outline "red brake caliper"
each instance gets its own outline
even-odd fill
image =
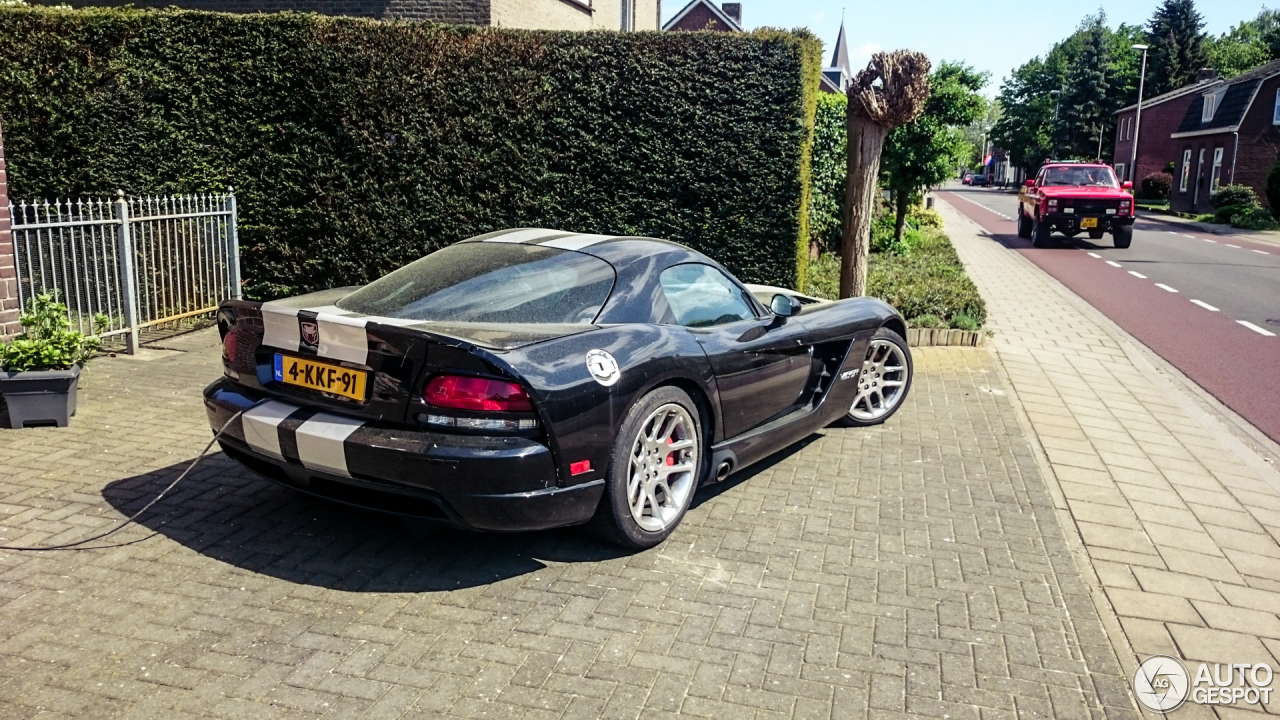
[[[665,459],[665,464],[668,466],[673,466],[675,463],[674,452],[669,452]],[[668,438],[668,446],[674,443],[673,438]]]

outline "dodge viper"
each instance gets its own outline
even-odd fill
[[[225,373],[203,391],[207,414],[224,452],[265,478],[331,501],[479,530],[518,531],[587,524],[612,542],[637,549],[657,545],[675,529],[701,484],[717,482],[833,423],[869,425],[883,422],[902,406],[913,376],[902,316],[885,303],[867,297],[829,302],[779,288],[743,285],[718,263],[688,247],[662,240],[524,228],[490,233],[446,247],[360,287],[338,288],[270,302],[227,300],[218,310]]]

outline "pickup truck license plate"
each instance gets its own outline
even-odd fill
[[[335,394],[361,401],[366,400],[367,372],[277,353],[274,357],[274,377],[276,381],[313,390]]]
[[[1080,226],[1082,228],[1096,228],[1098,224],[1098,218],[1090,217],[1086,217],[1081,219]]]

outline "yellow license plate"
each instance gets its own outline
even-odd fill
[[[313,390],[335,394],[361,401],[366,400],[367,372],[282,354],[274,354],[274,373],[276,381]]]
[[[1098,224],[1098,218],[1088,217],[1081,219],[1080,226],[1082,228],[1096,228]]]

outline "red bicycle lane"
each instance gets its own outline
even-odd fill
[[[1241,325],[1227,315],[1193,304],[1187,296],[1157,287],[1154,280],[1136,277],[1118,263],[1114,265],[1081,249],[1066,245],[1050,248],[1033,248],[1029,240],[1018,239],[1014,222],[989,209],[946,191],[938,194],[987,231],[992,239],[1019,253],[1054,277],[1270,438],[1280,443],[1280,338],[1263,336]]]

